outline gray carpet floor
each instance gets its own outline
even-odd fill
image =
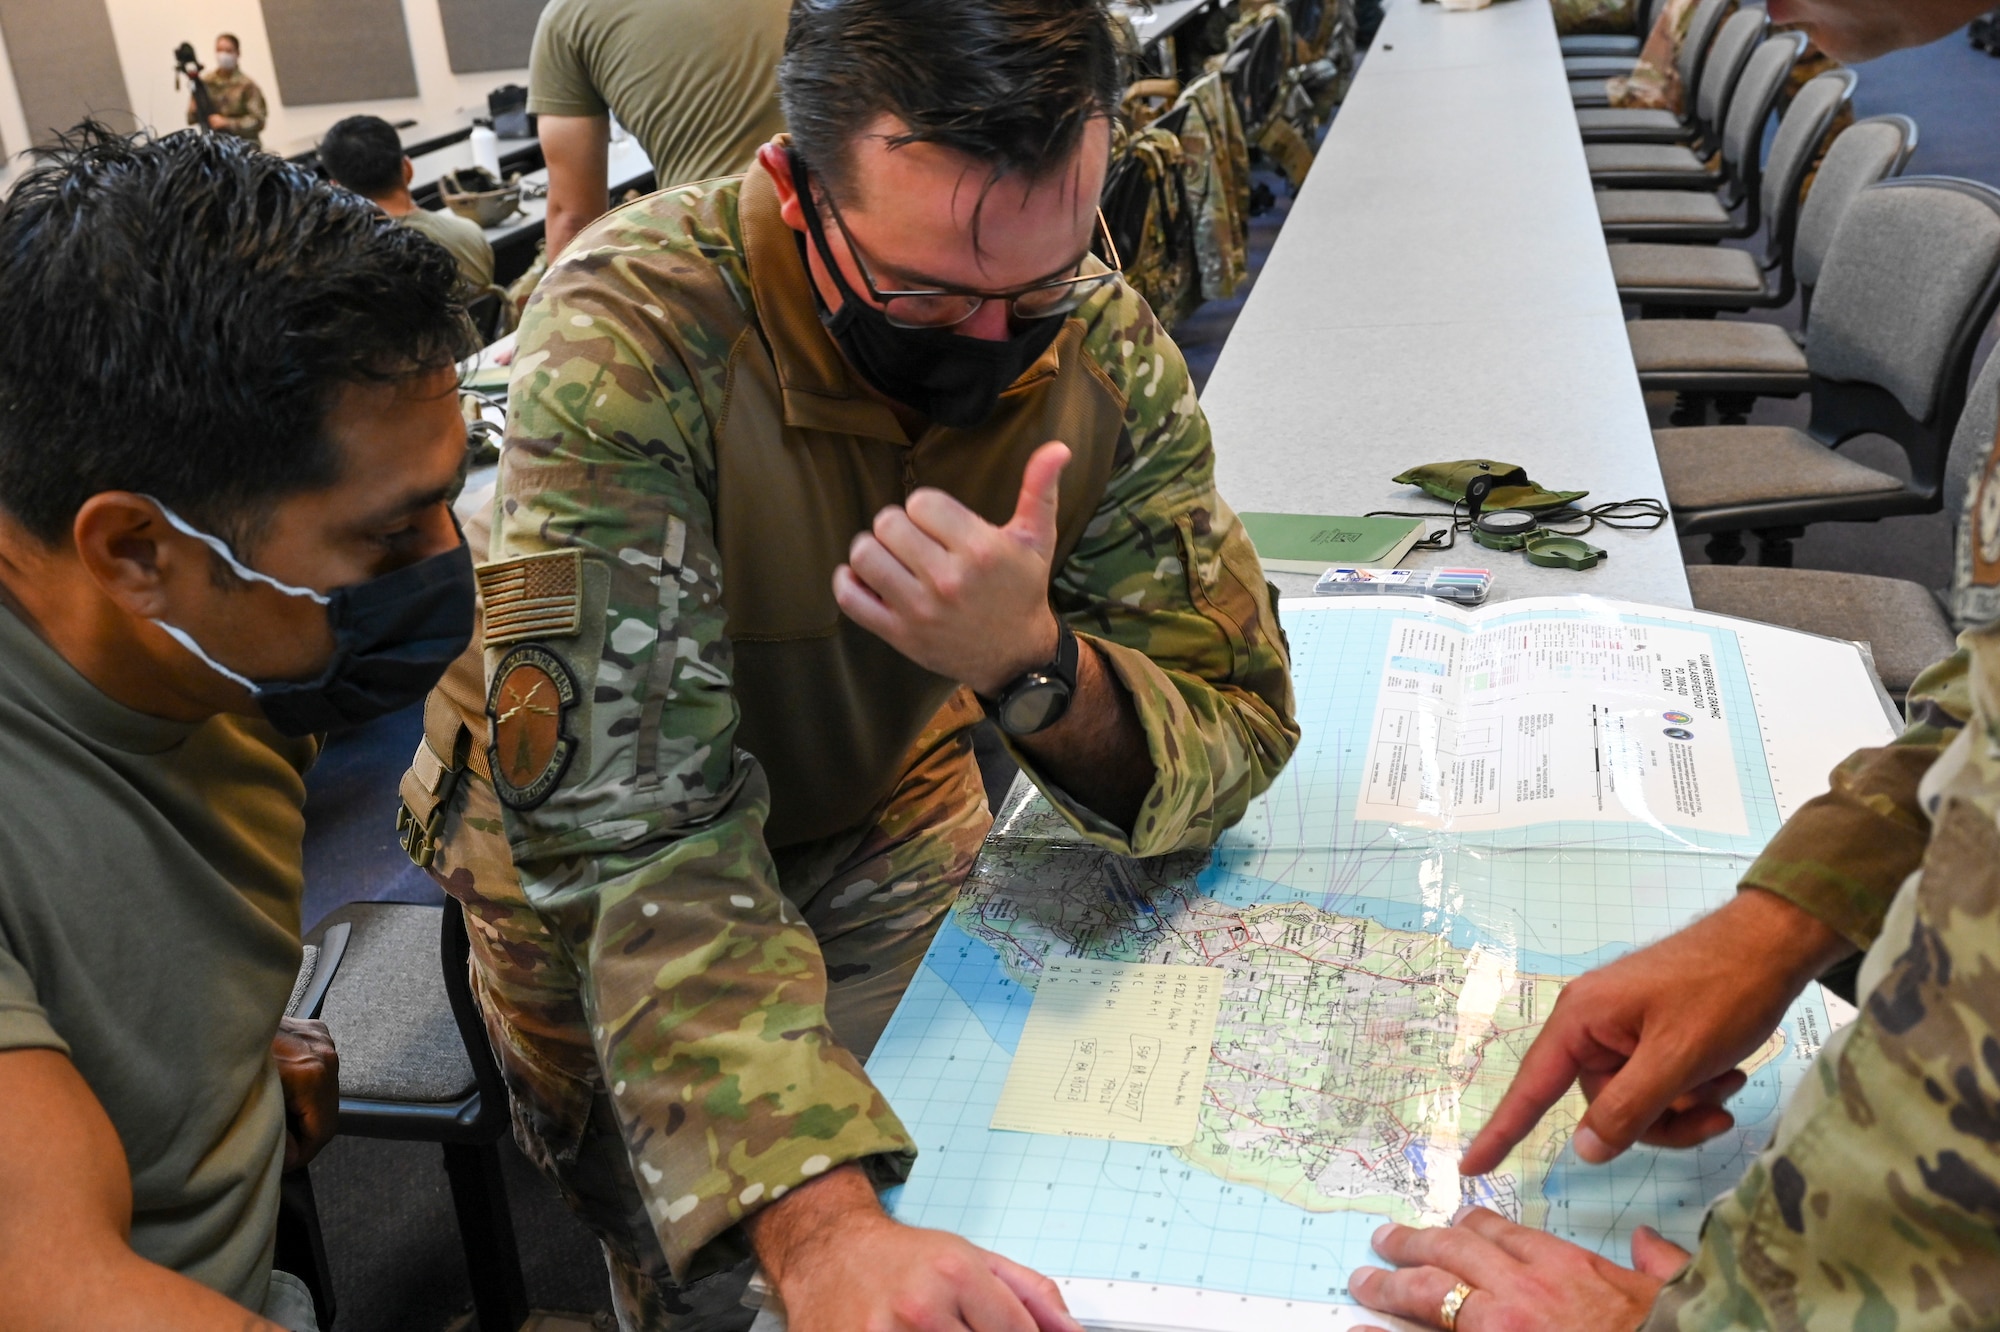
[[[471,1301],[438,1149],[430,1145],[340,1139],[312,1166],[340,1310],[333,1332],[432,1332],[466,1326]],[[335,738],[309,782],[306,922],[352,900],[440,901],[435,887],[403,857],[392,835],[396,783],[419,737],[420,721],[414,710]],[[1977,54],[1958,36],[1863,66],[1858,105],[1861,115],[1898,109],[1917,117],[1923,133],[1911,172],[1956,174],[2000,184],[2000,61]],[[510,1146],[505,1149],[507,1178],[531,1301],[539,1308],[600,1315],[607,1306],[603,1270],[594,1244],[532,1168]],[[1952,523],[1942,514],[1865,524],[1831,524],[1813,529],[1797,549],[1800,566],[1896,575],[1936,587],[1947,577]],[[1277,207],[1252,222],[1252,283],[1234,300],[1202,307],[1176,331],[1198,385],[1204,383],[1290,205],[1281,189]],[[1863,441],[1849,447],[1856,458],[1889,471],[1902,466],[1895,450]],[[1773,423],[1802,421],[1803,406],[1767,401],[1753,419]],[[995,787],[1006,781],[1005,759],[983,752]],[[1766,318],[1792,322],[1796,312],[1780,311]],[[1701,560],[1699,542],[1690,542],[1688,559]],[[1662,424],[1670,403],[1652,403]]]

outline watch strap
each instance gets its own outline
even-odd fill
[[[989,718],[996,718],[1001,705],[1019,688],[1039,676],[1051,676],[1063,682],[1073,694],[1076,687],[1080,655],[1079,641],[1066,621],[1057,616],[1057,642],[1055,655],[1051,661],[1027,669],[1005,684],[994,697],[975,695]]]

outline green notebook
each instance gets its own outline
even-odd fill
[[[1422,519],[1374,517],[1347,517],[1247,512],[1239,515],[1266,570],[1316,574],[1336,565],[1394,567],[1424,534],[1427,526]]]

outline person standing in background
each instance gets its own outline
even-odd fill
[[[778,102],[777,70],[788,22],[789,0],[553,0],[542,13],[531,54],[528,109],[536,115],[549,177],[546,254],[552,261],[582,228],[606,210],[610,115],[633,132],[649,156],[660,189],[748,170],[760,146],[785,129]]]
[[[200,76],[213,110],[207,117],[206,128],[247,140],[254,146],[261,147],[260,135],[268,120],[267,102],[259,86],[239,69],[240,43],[236,35],[224,33],[217,36],[213,68]],[[201,117],[191,96],[187,113],[187,124],[198,125]]]

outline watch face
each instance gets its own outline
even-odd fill
[[[1021,736],[1032,734],[1049,725],[1061,715],[1068,702],[1069,688],[1061,681],[1050,677],[1037,675],[1011,692],[1000,706],[998,719],[1002,728],[1012,735]]]

